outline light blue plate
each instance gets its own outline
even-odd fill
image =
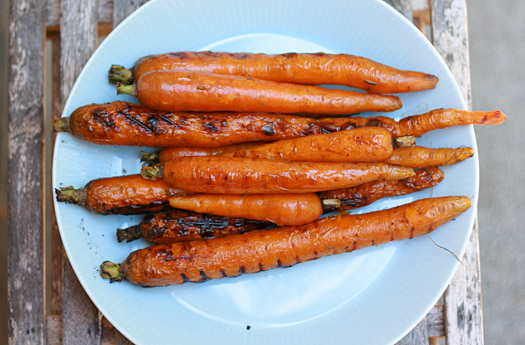
[[[95,304],[114,326],[136,344],[381,344],[394,343],[415,326],[436,302],[450,280],[458,264],[452,255],[434,245],[427,236],[326,258],[288,268],[194,284],[161,288],[144,289],[128,283],[112,284],[100,278],[98,268],[105,259],[120,263],[132,251],[146,246],[146,242],[116,243],[115,229],[139,223],[140,216],[103,216],[92,214],[75,205],[55,203],[57,219],[68,257],[81,283]],[[441,107],[466,108],[460,92],[445,64],[424,36],[400,15],[381,1],[331,0],[303,2],[298,0],[268,1],[157,0],[149,3],[132,15],[110,34],[88,62],[78,79],[66,104],[63,116],[68,116],[75,108],[85,104],[134,99],[116,95],[114,86],[107,83],[107,70],[112,63],[130,66],[141,56],[172,51],[209,49],[219,51],[276,53],[281,52],[339,52],[365,56],[402,69],[420,70],[437,75],[441,79],[436,90],[400,95],[405,107],[390,115],[397,119]],[[473,129],[469,126],[435,131],[418,139],[418,144],[433,147],[472,146],[477,155],[463,163],[444,168],[447,178],[433,189],[402,197],[384,199],[360,211],[364,212],[391,207],[424,197],[452,195],[465,195],[472,198],[473,207],[455,220],[443,226],[431,235],[436,242],[461,256],[473,225],[478,187],[478,160]],[[68,134],[59,134],[55,149],[53,183],[55,188],[68,185],[83,186],[92,179],[139,172],[139,147],[100,146],[77,139]]]

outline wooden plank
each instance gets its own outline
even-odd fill
[[[442,337],[445,335],[444,318],[444,306],[441,304],[436,304],[427,315],[428,337]]]
[[[82,68],[96,47],[97,37],[97,0],[80,1],[72,0],[62,0],[61,5],[60,34],[61,44],[60,60],[61,72],[61,99],[66,100],[73,85]],[[64,261],[62,306],[63,304],[62,337],[63,344],[99,344],[101,336],[101,318],[98,311],[85,293],[74,273],[68,260]]]
[[[469,108],[471,107],[470,70],[470,64],[468,40],[467,11],[467,7],[466,0],[434,0],[431,7],[432,21],[432,34],[434,46],[444,59],[455,78],[459,86]]]
[[[397,345],[429,345],[429,339],[427,323],[427,317],[424,317],[408,334],[397,343]]]
[[[51,242],[51,301],[50,310],[52,315],[58,315],[62,313],[62,294],[63,268],[65,255],[58,227],[54,211],[54,205],[51,204],[52,211]],[[52,56],[53,60],[52,65],[52,118],[60,117],[62,109],[61,92],[60,56],[61,46],[59,34],[55,34],[51,37],[52,47]],[[56,134],[52,134],[52,146],[54,146]],[[51,174],[51,169],[46,172]]]
[[[9,52],[8,133],[8,266],[8,335],[10,344],[43,344],[45,339],[43,258],[43,216],[42,212],[43,192],[42,162],[44,105],[44,70],[43,55],[45,50],[44,41],[45,4],[37,0],[12,0],[10,4],[9,37]]]
[[[113,27],[115,27],[137,9],[149,0],[115,0],[114,4],[113,17]]]
[[[51,345],[62,344],[62,315],[46,315],[46,343]]]
[[[412,0],[384,0],[393,7],[410,21],[412,22],[413,20],[413,7]]]
[[[59,26],[61,19],[61,0],[46,0],[46,26]],[[97,7],[97,23],[111,23],[113,18],[113,0],[99,0]]]
[[[460,266],[444,295],[447,343],[456,345],[469,344],[483,344],[483,323],[481,303],[481,283],[479,259],[479,238],[477,220],[469,240],[465,254],[462,260],[465,265]],[[438,51],[442,55],[457,81],[469,108],[471,107],[470,68],[468,40],[467,11],[466,0],[443,0],[432,2],[432,16],[434,45]]]

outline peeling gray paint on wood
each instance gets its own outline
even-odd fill
[[[481,305],[481,282],[479,260],[479,244],[477,218],[476,222],[469,240],[464,257],[462,259],[466,266],[460,265],[444,295],[445,306],[446,334],[447,343],[460,345],[483,344],[483,322]],[[468,41],[467,8],[466,0],[442,0],[432,2],[432,23],[434,45],[449,67],[457,82],[469,108],[471,108],[470,65]]]
[[[467,11],[467,7],[466,0],[442,0],[438,1],[432,1],[431,14],[432,12],[432,34],[434,46],[444,59],[455,78],[460,88],[469,109],[471,106],[470,71],[470,64],[468,40]]]
[[[115,27],[137,9],[149,0],[114,0],[113,21],[113,27]]]
[[[10,344],[42,344],[45,338],[44,305],[43,248],[42,243],[43,237],[42,188],[43,184],[42,167],[44,106],[43,69],[45,3],[38,0],[11,0],[10,7],[9,38],[9,54],[8,131],[8,277],[7,281],[8,297],[8,335]]]
[[[60,25],[61,17],[61,0],[47,0],[46,22],[46,26],[56,26]],[[97,23],[111,23],[113,18],[113,0],[99,0],[97,7]]]
[[[66,100],[77,77],[96,47],[97,39],[97,0],[84,1],[68,0],[62,0],[61,6],[60,33],[61,47],[60,58],[61,72],[61,101]],[[98,311],[84,291],[67,260],[64,260],[63,273],[62,310],[62,336],[63,344],[99,344],[101,336],[101,322]]]

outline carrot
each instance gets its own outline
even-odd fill
[[[452,165],[462,161],[472,156],[474,153],[473,149],[468,147],[454,149],[450,148],[439,148],[433,149],[431,148],[417,147],[405,147],[394,150],[393,154],[386,162],[413,168],[422,168]]]
[[[291,193],[289,194],[242,195],[206,194],[199,194],[191,196],[176,196],[169,199],[170,205],[175,208],[222,216],[272,222],[279,225],[300,225],[312,222],[321,216],[323,212],[323,207],[318,195],[314,193],[307,193],[297,194]],[[334,200],[330,200],[332,205]]]
[[[123,176],[97,179],[89,182],[85,187],[78,189],[70,186],[55,190],[57,200],[64,202],[76,204],[83,207],[92,212],[103,214],[135,214],[157,212],[164,210],[169,209],[168,200],[170,196],[185,194],[186,192],[169,186],[161,179],[154,181],[147,180],[138,175]]]
[[[164,162],[182,157],[193,156],[208,156],[221,155],[225,153],[233,152],[247,149],[252,147],[264,145],[267,142],[255,142],[251,143],[242,143],[210,148],[206,147],[169,147],[161,149],[160,151],[151,153],[143,152],[142,155],[141,161],[153,164],[164,163]]]
[[[117,238],[120,243],[125,240],[128,242],[141,238],[149,242],[156,244],[165,244],[184,241],[215,238],[256,230],[273,227],[271,223],[263,221],[257,221],[245,219],[224,217],[206,214],[199,214],[188,211],[172,209],[166,212],[150,214],[145,216],[141,223],[124,229],[117,229]]]
[[[77,108],[70,116],[55,120],[53,124],[55,132],[69,132],[77,137],[99,144],[114,145],[126,145],[160,147],[180,146],[217,147],[240,143],[283,140],[302,137],[314,134],[323,134],[363,127],[383,127],[397,137],[412,135],[419,136],[429,131],[459,125],[476,124],[491,125],[505,122],[506,115],[499,111],[487,112],[472,112],[455,109],[439,109],[420,115],[410,116],[398,122],[385,116],[365,118],[361,117],[327,118],[315,118],[280,114],[232,113],[221,113],[199,114],[184,112],[172,113],[152,110],[139,105],[125,102],[113,102],[105,104],[94,104]],[[422,125],[416,128],[416,124]]]
[[[290,162],[259,159],[216,157],[183,157],[177,160],[169,161],[160,167],[143,167],[141,173],[144,177],[154,179],[160,177],[167,183],[176,188],[183,188],[189,192],[220,194],[264,194],[287,193],[307,193],[349,187],[375,180],[384,179],[388,180],[406,178],[414,175],[413,169],[381,163],[363,163],[359,164],[345,163],[305,162]]]
[[[374,181],[359,185],[354,187],[328,191],[320,192],[319,195],[322,200],[327,199],[335,199],[340,200],[340,207],[330,206],[324,206],[324,212],[339,211],[348,210],[368,205],[382,198],[410,194],[436,185],[444,179],[444,172],[437,168],[429,168],[416,171],[416,175],[405,179],[385,181]]]
[[[240,76],[190,72],[186,71],[152,71],[143,75],[132,85],[117,85],[118,94],[131,94],[137,97],[140,103],[145,106],[153,109],[165,111],[192,111],[209,112],[222,111],[245,112],[295,113],[326,114],[342,115],[368,111],[390,112],[401,108],[402,104],[397,96],[372,94],[335,89],[286,83],[280,83]]]
[[[436,109],[420,115],[409,116],[400,120],[398,125],[398,129],[393,135],[400,136],[413,135],[418,137],[430,131],[460,125],[469,125],[473,124],[482,125],[494,125],[503,123],[506,119],[506,115],[500,111],[471,111],[456,109]]]
[[[243,150],[225,153],[221,154],[222,157],[232,157],[255,158],[290,161],[315,162],[370,162],[383,161],[391,157],[394,150],[392,135],[387,130],[380,128],[360,128],[327,134],[322,134],[299,138],[280,141],[260,146],[253,147]]]
[[[106,261],[101,266],[100,270],[102,278],[109,278],[112,282],[125,280],[138,285],[146,287],[180,284],[188,281],[197,282],[229,276],[237,276],[243,273],[254,273],[282,266],[290,266],[303,262],[334,254],[338,254],[397,240],[407,239],[428,233],[459,215],[470,207],[470,199],[466,197],[443,197],[415,201],[409,204],[386,210],[357,215],[339,215],[324,218],[307,225],[256,231],[214,239],[176,243],[168,245],[154,246],[132,252],[122,264],[116,264]]]
[[[400,70],[362,57],[344,54],[332,54],[318,53],[314,54],[296,53],[290,53],[275,55],[259,54],[212,52],[180,52],[146,56],[138,60],[131,71],[118,65],[112,65],[109,73],[109,80],[113,82],[120,82],[130,85],[133,79],[137,80],[146,73],[156,70],[188,70],[199,72],[238,75],[280,82],[315,85],[326,84],[346,85],[377,93],[391,93],[419,91],[434,88],[438,82],[438,78],[433,75],[419,72]]]

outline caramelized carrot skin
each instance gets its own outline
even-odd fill
[[[136,104],[125,102],[113,102],[105,104],[91,104],[76,109],[69,118],[68,129],[73,135],[97,144],[118,145],[129,145],[158,147],[181,146],[216,147],[239,143],[263,141],[274,141],[355,128],[355,118],[321,118],[317,119],[290,115],[245,113],[224,113],[202,114],[179,112],[175,113],[155,111]],[[366,126],[368,119],[362,119],[360,127]],[[370,125],[376,125],[375,121]]]
[[[154,181],[147,180],[138,175],[123,176],[97,179],[89,182],[85,187],[85,202],[82,206],[92,212],[103,214],[138,214],[143,213],[158,212],[169,208],[168,200],[170,196],[185,194],[186,192],[168,185],[161,179]]]
[[[420,200],[391,209],[357,215],[341,215],[323,218],[311,224],[295,227],[285,227],[251,232],[216,239],[176,243],[169,245],[154,246],[131,253],[120,267],[121,276],[132,283],[144,286],[159,286],[183,283],[187,281],[198,282],[218,278],[262,271],[281,266],[288,266],[330,255],[347,252],[396,240],[407,239],[425,234],[459,215],[470,207],[470,200],[466,197],[444,197]]]
[[[327,54],[323,53],[309,54],[290,53],[275,55],[239,53],[207,52],[179,52],[148,56],[142,58],[134,65],[134,76],[137,80],[146,73],[156,70],[187,70],[223,74],[236,75],[280,82],[315,85],[326,84],[346,85],[359,88],[373,93],[395,93],[419,91],[434,88],[438,81],[438,77],[425,73],[400,70],[362,57],[344,54]]]
[[[338,118],[312,118],[282,114],[240,113],[224,113],[198,114],[186,112],[172,113],[152,110],[136,104],[124,102],[111,102],[113,103],[87,105],[76,109],[69,118],[63,118],[67,123],[66,130],[78,137],[97,144],[116,145],[128,145],[158,147],[180,146],[217,147],[240,143],[263,141],[274,141],[364,127],[382,127],[396,136],[414,135],[419,136],[431,130],[466,124],[498,124],[505,121],[505,115],[499,111],[491,112],[470,112],[454,109],[439,109],[424,114],[412,116],[402,119],[399,123],[392,119],[384,116],[366,118],[360,117]]]
[[[330,209],[326,208],[325,211],[339,211],[348,210],[368,205],[382,198],[410,194],[436,185],[444,179],[444,175],[443,171],[437,168],[430,168],[416,171],[416,175],[405,179],[386,181],[374,181],[353,187],[349,188],[328,191],[319,193],[320,199],[339,199],[341,203],[341,207],[336,209],[334,208]]]
[[[327,134],[314,135],[305,137],[280,141],[264,145],[233,152],[221,154],[224,157],[235,157],[256,158],[276,160],[311,162],[371,162],[384,161],[391,157],[393,153],[392,134],[383,128],[377,128],[369,127],[355,129]]]
[[[348,163],[304,162],[291,162],[260,159],[213,157],[185,157],[165,163],[163,169],[163,179],[170,185],[176,188],[183,188],[189,192],[219,194],[264,194],[287,193],[306,193],[350,187],[371,181],[383,179],[389,180],[406,178],[414,175],[413,169],[381,163],[362,163],[358,164]]]
[[[151,214],[146,216],[138,226],[142,235],[142,238],[151,243],[158,244],[166,244],[185,241],[216,238],[271,227],[271,223],[263,221],[258,221],[236,218],[224,217],[206,214],[199,214],[188,211],[178,210],[171,210],[166,212]]]
[[[223,111],[246,112],[294,113],[329,114],[342,115],[368,111],[389,112],[401,108],[402,104],[399,98],[395,96],[365,93],[311,86],[275,82],[233,75],[224,75],[208,73],[199,73],[184,71],[151,71],[141,76],[136,83],[139,102],[143,105],[150,108],[163,111],[187,111],[210,112]]]
[[[203,147],[169,147],[161,149],[159,153],[159,162],[163,163],[171,160],[189,156],[208,156],[221,155],[225,153],[233,152],[248,149],[252,147],[260,146],[266,143],[264,142],[257,142],[253,143],[243,143],[211,148]]]
[[[399,120],[397,132],[393,134],[397,136],[413,135],[417,137],[433,130],[445,128],[458,125],[468,125],[472,124],[483,125],[494,125],[503,123],[507,116],[500,111],[471,111],[456,109],[436,109],[423,114],[411,116]]]
[[[280,225],[301,225],[313,222],[321,216],[323,212],[321,202],[318,195],[314,193],[303,193],[299,194],[292,193],[286,194],[246,195],[202,194],[187,196],[177,196],[169,198],[169,202],[172,207],[202,213],[239,218],[264,221],[268,221]]]
[[[424,168],[441,166],[452,165],[462,161],[474,155],[474,152],[472,148],[459,148],[455,149],[449,148],[439,148],[435,149],[415,146],[416,147],[405,147],[394,150],[393,155],[386,161],[389,163],[415,168]]]

